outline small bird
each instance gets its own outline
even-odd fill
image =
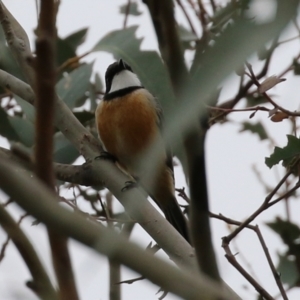
[[[103,99],[99,104],[96,110],[96,125],[100,139],[104,149],[108,155],[114,158],[121,169],[130,175],[141,184],[142,188],[149,194],[163,212],[166,218],[188,242],[190,241],[188,232],[186,219],[183,214],[177,202],[175,195],[172,157],[169,151],[167,151],[161,135],[162,111],[158,103],[152,94],[142,86],[141,82],[130,66],[121,59],[108,67],[105,75],[106,89]],[[154,141],[161,141],[159,149],[157,168],[152,180],[149,181],[148,170],[143,169],[146,165],[140,162],[146,158],[142,156],[149,148]]]

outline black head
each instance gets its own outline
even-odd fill
[[[109,66],[107,69],[105,74],[106,88],[105,94],[109,93],[110,89],[111,89],[112,81],[115,75],[116,75],[121,72],[121,71],[126,70],[133,72],[131,67],[125,62],[121,59],[120,60],[110,65]]]

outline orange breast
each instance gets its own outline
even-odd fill
[[[117,158],[124,167],[129,167],[134,161],[135,157],[149,146],[159,132],[157,125],[157,119],[158,119],[154,102],[150,95],[144,90],[138,90],[126,96],[107,101],[102,101],[99,105],[96,112],[96,121],[100,138],[107,151],[117,157]]]

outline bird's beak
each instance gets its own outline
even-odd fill
[[[126,69],[126,67],[124,61],[121,59],[119,59],[118,64],[122,69]]]

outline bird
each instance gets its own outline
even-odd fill
[[[187,220],[180,208],[175,196],[175,190],[173,168],[173,158],[170,151],[163,141],[161,130],[162,128],[163,113],[158,101],[142,84],[140,80],[129,65],[124,60],[120,59],[108,66],[105,75],[106,90],[103,98],[99,103],[96,109],[95,115],[96,125],[101,143],[107,156],[114,159],[121,170],[130,175],[133,179],[137,181],[145,191],[155,202],[162,211],[166,218],[181,235],[190,243]],[[142,162],[145,158],[143,155],[149,148],[154,141],[160,141],[157,152],[157,165],[154,176],[149,181],[148,170]]]

